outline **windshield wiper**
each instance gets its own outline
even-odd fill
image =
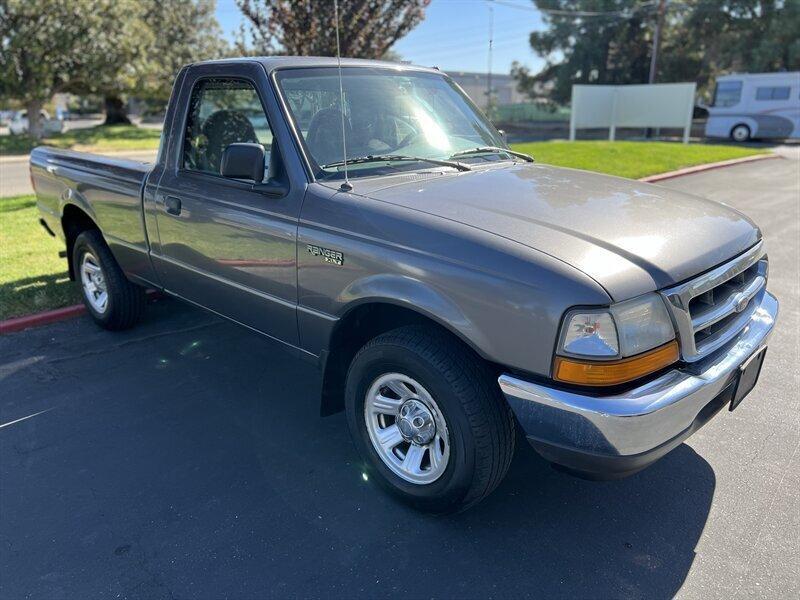
[[[531,156],[505,148],[490,146],[483,146],[461,151],[454,154],[449,158],[456,158],[456,157],[482,153],[505,153],[522,159],[528,162],[535,162]]]
[[[460,162],[451,160],[444,160],[422,157],[399,155],[393,155],[371,155],[347,159],[347,164],[359,164],[371,162],[408,161],[416,161],[425,162],[441,166],[446,166],[458,169],[460,171],[472,171],[471,167]],[[345,161],[338,161],[322,165],[322,169],[344,166]]]

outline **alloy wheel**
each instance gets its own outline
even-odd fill
[[[431,395],[419,382],[408,376],[398,373],[387,373],[377,378],[370,387],[365,398],[364,416],[368,433],[375,451],[390,470],[406,481],[421,485],[429,484],[437,480],[446,470],[450,455],[450,442],[446,422],[439,407]]]

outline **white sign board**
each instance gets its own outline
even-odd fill
[[[671,127],[684,129],[684,142],[688,142],[691,125],[696,87],[695,83],[675,83],[669,84],[623,85],[573,85],[572,92],[570,131],[570,139],[574,141],[576,128],[609,128],[609,139],[614,140],[616,127]]]

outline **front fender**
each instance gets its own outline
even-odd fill
[[[574,305],[604,305],[610,301],[605,291],[586,275],[556,258],[488,232],[416,211],[312,186],[305,200],[298,235],[298,323],[302,348],[317,356],[328,350],[332,332],[347,314],[365,303],[395,304],[432,319],[469,344],[480,356],[509,368],[548,376],[560,321],[565,310]],[[314,248],[340,253],[342,259],[334,263],[328,260]]]
[[[341,308],[338,317],[342,318],[352,310],[364,304],[375,303],[393,304],[416,312],[438,323],[468,343],[474,350],[483,355],[482,348],[487,348],[489,341],[486,336],[458,305],[441,290],[435,289],[429,284],[409,276],[396,274],[377,274],[356,280],[344,289],[337,300]]]

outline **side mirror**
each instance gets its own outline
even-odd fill
[[[250,180],[259,183],[263,182],[265,171],[265,150],[262,145],[253,143],[234,143],[227,146],[223,153],[221,161],[220,172],[223,177]]]
[[[506,131],[499,128],[498,133],[500,134],[501,138],[506,145],[507,147],[508,143],[508,136]]]

